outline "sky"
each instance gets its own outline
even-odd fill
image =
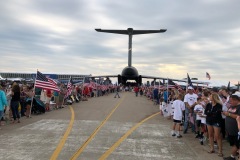
[[[162,33],[143,35],[134,35],[132,47],[132,65],[137,68],[140,75],[158,76],[179,79],[185,78],[188,73],[191,78],[195,77],[201,80],[206,80],[206,71],[210,74],[212,79],[217,80],[231,81],[231,83],[237,83],[240,79],[239,65],[240,55],[240,4],[238,0],[205,0],[197,1],[187,0],[183,1],[175,0],[168,1],[158,0],[123,0],[119,1],[101,0],[22,0],[20,1],[1,1],[0,10],[0,55],[1,59],[0,68],[0,72],[29,73],[34,73],[38,70],[43,73],[74,74],[111,75],[120,74],[123,68],[127,66],[128,50],[128,36],[115,34],[96,32],[95,28],[108,29],[125,29],[130,28],[144,30],[150,30],[167,29],[166,33]]]

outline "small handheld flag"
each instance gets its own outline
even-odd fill
[[[207,72],[206,73],[206,79],[207,77],[210,81],[211,77],[210,74]]]

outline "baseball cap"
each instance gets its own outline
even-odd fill
[[[188,87],[189,90],[193,90],[193,87],[191,86]]]
[[[236,96],[240,98],[240,92],[238,91],[237,91],[233,94],[231,95]]]

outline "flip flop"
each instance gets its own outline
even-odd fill
[[[220,157],[223,157],[224,156],[223,153],[218,153],[219,158]]]
[[[215,153],[215,151],[213,150],[208,151],[209,154]]]

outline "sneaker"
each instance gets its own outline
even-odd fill
[[[177,138],[182,138],[182,135],[178,135]]]
[[[201,137],[200,142],[200,144],[203,145],[203,139]]]
[[[186,134],[187,132],[187,130],[184,130],[183,134]]]
[[[203,140],[204,142],[207,141],[207,137],[203,137]]]
[[[176,136],[175,132],[174,134],[173,132],[172,136]]]
[[[222,159],[227,160],[236,160],[236,159],[230,156],[229,157],[225,157]]]
[[[198,134],[194,137],[196,138],[200,138],[200,135]]]

